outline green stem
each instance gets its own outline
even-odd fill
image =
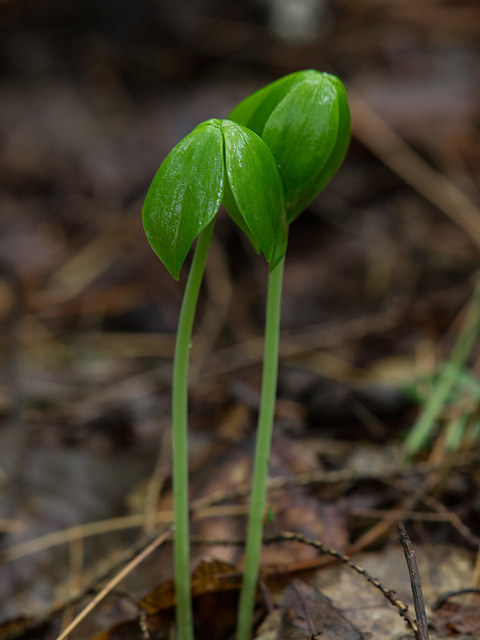
[[[444,407],[448,401],[450,395],[458,380],[460,373],[468,358],[480,331],[480,283],[477,283],[470,306],[459,336],[452,352],[448,363],[444,366],[434,390],[424,407],[422,412],[405,440],[404,445],[407,456],[414,455],[425,445]]]
[[[282,288],[284,259],[269,273],[265,328],[265,337],[261,400],[258,422],[251,501],[246,548],[245,566],[239,606],[237,626],[237,640],[250,640],[252,632],[253,616],[263,533],[263,525],[266,497],[266,491],[277,387],[278,359]]]
[[[199,235],[182,302],[177,333],[174,359],[172,397],[173,449],[173,483],[175,532],[174,537],[174,564],[176,591],[176,599],[177,637],[181,640],[194,640],[190,577],[189,528],[189,496],[188,457],[188,383],[189,355],[194,317],[199,292],[214,225],[213,220]]]

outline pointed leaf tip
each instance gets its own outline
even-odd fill
[[[272,153],[259,136],[249,129],[231,121],[224,119],[222,127],[225,149],[225,166],[228,185],[225,190],[224,205],[232,217],[247,234],[255,246],[260,248],[273,269],[278,264],[286,252],[287,238],[287,228],[282,183]]]
[[[145,199],[142,216],[144,228],[148,240],[153,249],[173,277],[178,279],[180,270],[194,240],[216,215],[222,201],[225,180],[224,161],[224,144],[220,120],[209,120],[199,125],[173,148],[159,168],[151,184]]]

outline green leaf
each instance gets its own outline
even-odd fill
[[[235,199],[230,187],[228,179],[225,181],[223,203],[225,208],[234,222],[248,238],[253,246],[258,255],[261,253],[261,248],[259,243],[250,230],[237,206]]]
[[[318,78],[310,78],[294,87],[276,107],[272,112],[264,127],[263,138],[273,153],[284,182],[285,196],[289,222],[302,212],[329,180],[339,167],[337,143],[344,140],[345,135],[340,135],[340,113],[337,87],[325,75]]]
[[[266,121],[275,107],[295,85],[302,81],[306,74],[310,73],[310,71],[300,71],[285,76],[275,81],[255,92],[246,98],[235,107],[229,115],[229,119],[245,126],[253,130],[257,135],[262,136]]]
[[[351,132],[350,114],[345,89],[340,80],[334,76],[313,70],[307,70],[292,74],[278,80],[245,99],[230,114],[231,119],[250,128],[263,138],[272,152],[283,181],[288,224],[298,216],[335,174],[342,162],[347,151]]]
[[[272,153],[262,139],[252,131],[232,121],[224,120],[222,126],[225,149],[225,166],[229,189],[225,189],[224,205],[235,221],[243,220],[255,245],[260,247],[272,269],[278,264],[286,252],[287,240],[287,229],[282,184]]]
[[[199,125],[173,148],[159,168],[148,191],[143,208],[143,224],[148,241],[157,255],[174,278],[178,279],[180,270],[194,240],[216,215],[223,197],[225,178],[222,121],[213,119]]]

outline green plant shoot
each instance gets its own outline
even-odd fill
[[[305,70],[283,77],[248,97],[231,112],[229,118],[255,131],[266,143],[274,156],[284,187],[287,222],[292,222],[324,187],[338,170],[347,152],[351,131],[350,113],[344,85],[334,76],[313,70]],[[270,272],[267,301],[261,401],[258,423],[244,574],[237,624],[237,640],[249,640],[252,633],[253,614],[262,538],[266,496],[266,489],[274,415],[278,366],[278,349],[283,261]]]
[[[186,287],[180,315],[175,348],[172,395],[174,522],[174,559],[177,607],[177,635],[182,640],[193,640],[193,626],[190,583],[189,534],[187,406],[188,400],[188,375],[189,353],[195,311],[215,218],[223,198],[233,218],[247,234],[257,249],[262,250],[273,270],[282,261],[287,242],[287,229],[282,185],[273,156],[267,146],[256,133],[232,121],[213,119],[199,125],[171,151],[156,173],[146,197],[143,210],[143,222],[146,235],[153,249],[173,277],[178,279],[180,270],[197,235],[198,239]]]
[[[410,457],[416,454],[424,447],[435,430],[442,412],[458,388],[465,373],[464,368],[480,332],[480,284],[477,281],[467,315],[449,360],[440,370],[434,386],[425,402],[422,410],[416,422],[409,432],[404,442],[405,453]],[[465,411],[462,419],[451,431],[447,440],[447,446],[451,449],[458,448],[462,440],[462,436],[466,426],[467,413]]]
[[[348,149],[351,131],[351,118],[344,84],[335,76],[314,70],[305,70],[288,75],[266,86],[239,103],[230,114],[228,118],[253,130],[265,141],[274,157],[283,181],[288,224],[295,219],[329,182],[341,165]]]
[[[144,202],[143,221],[146,236],[152,248],[174,278],[178,279],[180,270],[195,239],[216,216],[222,200],[233,219],[238,223],[251,239],[256,249],[262,251],[273,269],[285,254],[287,241],[287,229],[282,186],[275,162],[269,149],[259,136],[247,128],[229,120],[213,119],[200,124],[170,152],[155,175]]]
[[[175,523],[174,552],[177,602],[177,633],[180,640],[193,640],[189,563],[188,470],[187,432],[188,359],[195,309],[215,218],[222,201],[234,222],[246,233],[256,250],[263,252],[270,266],[265,325],[265,342],[261,402],[258,425],[244,577],[239,609],[237,640],[247,640],[251,637],[254,602],[263,529],[266,489],[276,394],[282,281],[289,223],[294,220],[329,181],[343,161],[350,140],[350,115],[344,87],[336,77],[313,70],[306,70],[284,77],[248,97],[233,110],[229,120],[212,119],[199,125],[171,151],[157,172],[146,197],[143,212],[144,229],[151,246],[173,277],[177,278],[193,242],[198,237],[180,314],[176,343],[172,392],[174,515]]]

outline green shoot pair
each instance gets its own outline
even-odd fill
[[[215,219],[222,202],[229,215],[250,240],[256,251],[263,253],[270,267],[266,308],[263,372],[243,582],[237,624],[237,640],[250,640],[251,634],[263,528],[268,470],[276,394],[282,281],[289,226],[336,173],[346,154],[350,138],[350,114],[344,85],[334,76],[313,70],[307,70],[288,75],[268,85],[245,99],[233,110],[227,120],[213,119],[200,124],[173,149],[161,165],[146,196],[143,212],[145,233],[153,249],[173,277],[178,279],[180,270],[194,240],[198,238],[181,309],[176,342],[172,395],[174,517],[175,521],[174,556],[177,605],[177,637],[181,640],[194,640],[190,586],[187,416],[189,351],[195,310]]]

